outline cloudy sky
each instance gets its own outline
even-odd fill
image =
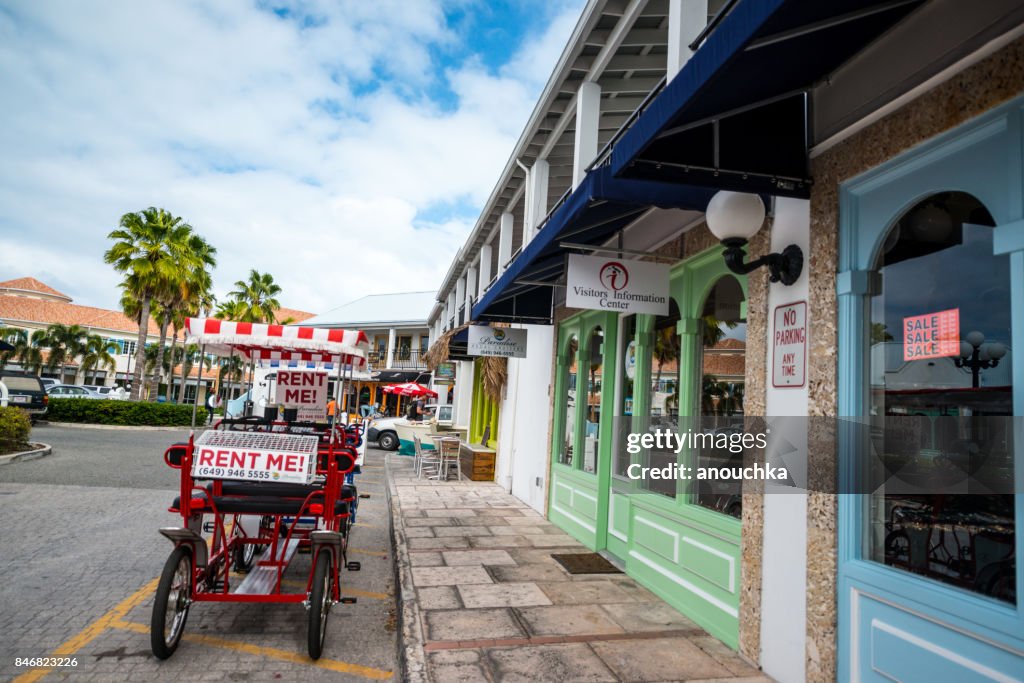
[[[214,289],[222,296],[252,268],[271,272],[283,288],[282,304],[319,313],[364,294],[437,288],[456,250],[462,245],[508,157],[582,9],[583,0],[281,0],[154,1],[0,0],[0,280],[32,275],[85,304],[116,308],[119,277],[102,259],[112,229],[124,213],[158,205],[182,217],[219,250]]]

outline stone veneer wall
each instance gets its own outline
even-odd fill
[[[814,181],[810,204],[809,302],[811,343],[808,353],[809,414],[813,416],[836,416],[838,407],[837,380],[837,305],[835,289],[838,250],[839,184],[892,158],[910,148],[959,125],[1024,92],[1024,38],[1018,40],[811,160]],[[808,500],[807,635],[807,682],[835,681],[837,672],[837,500],[834,495],[811,493]],[[827,434],[809,435],[809,472],[834,478],[837,461],[834,438]]]

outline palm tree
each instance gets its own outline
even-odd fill
[[[61,367],[61,382],[65,380],[68,367],[72,361],[82,355],[85,350],[87,331],[78,325],[67,326],[58,323],[48,326],[46,333],[46,344],[49,348],[49,354],[45,366],[48,371],[53,372],[56,368]]]
[[[29,335],[28,331],[19,328],[3,327],[0,331],[0,338],[11,344],[14,348],[10,350],[0,353],[0,369],[4,368],[12,359],[18,361],[24,370],[38,374],[41,370],[44,362],[42,350],[45,345],[46,337],[45,331],[38,330]]]
[[[252,268],[247,281],[240,280],[235,283],[235,290],[228,295],[245,304],[245,313],[241,321],[248,322],[257,322],[274,323],[276,319],[276,312],[282,307],[276,297],[282,290],[274,281],[272,275],[268,273],[260,273]]]
[[[214,314],[215,318],[223,320],[236,321],[243,321],[247,308],[246,304],[239,300],[235,299],[228,299],[217,304],[216,310]]]
[[[145,361],[145,345],[152,304],[164,296],[190,272],[203,269],[212,263],[213,249],[209,248],[204,262],[203,254],[195,252],[195,235],[191,226],[180,218],[162,209],[151,207],[142,211],[123,214],[118,227],[107,236],[115,243],[104,255],[104,260],[125,276],[121,285],[124,293],[139,303],[138,315],[139,325],[131,399],[138,399],[142,392],[142,377]],[[125,315],[133,315],[126,307]]]
[[[103,339],[100,335],[91,334],[87,336],[81,358],[81,370],[85,378],[95,368],[100,366],[105,367],[111,372],[116,371],[116,361],[113,354],[117,352],[119,348],[118,344],[108,339]]]

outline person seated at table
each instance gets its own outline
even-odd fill
[[[407,420],[412,421],[422,421],[423,417],[423,409],[421,400],[416,400],[410,402],[406,417]]]

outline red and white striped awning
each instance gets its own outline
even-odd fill
[[[217,355],[228,356],[233,352],[252,360],[291,360],[350,364],[357,368],[364,367],[369,347],[369,340],[363,331],[298,326],[235,322],[210,318],[187,318],[186,323],[187,343],[206,346],[206,351]]]

